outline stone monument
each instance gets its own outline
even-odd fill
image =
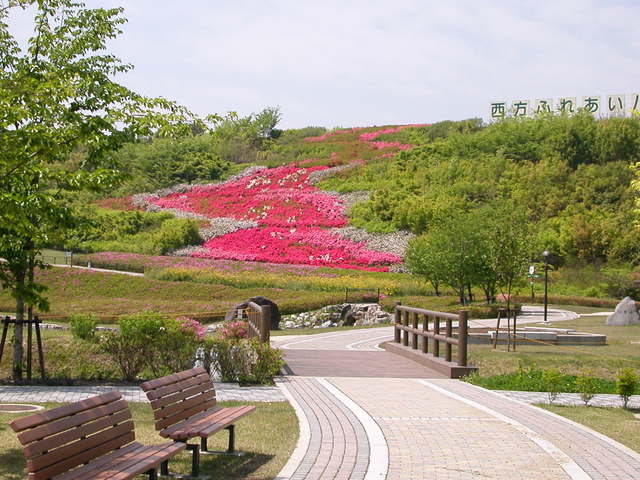
[[[606,325],[611,326],[624,326],[640,324],[640,316],[634,300],[629,297],[625,297],[616,307],[614,313],[608,316],[606,321]]]

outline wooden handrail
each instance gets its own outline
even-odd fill
[[[247,314],[249,338],[257,337],[263,343],[268,343],[270,339],[271,307],[268,305],[261,306],[253,302],[249,302],[246,309]]]
[[[432,342],[432,349],[431,354],[435,357],[440,357],[440,343],[444,343],[444,360],[452,363],[452,346],[457,346],[457,366],[467,366],[468,320],[468,311],[462,310],[457,314],[434,311],[401,305],[398,301],[395,306],[394,317],[395,322],[394,329],[394,342],[415,350],[421,349],[424,354],[429,353],[429,338]],[[457,321],[457,338],[453,336],[453,321]],[[444,334],[441,330],[441,322],[444,322]]]

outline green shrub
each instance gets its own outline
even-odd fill
[[[172,319],[158,313],[150,312],[140,312],[135,314],[120,316],[118,323],[121,331],[107,334],[102,344],[103,350],[110,355],[119,366],[124,379],[129,381],[133,380],[145,371],[155,378],[189,368],[193,365],[198,347],[201,343],[204,334],[198,321],[187,319]]]
[[[517,372],[514,372],[487,377],[483,377],[478,374],[466,377],[464,381],[486,388],[496,390],[537,391],[547,392],[547,386],[543,378],[543,370],[535,366],[528,366],[526,367],[521,364]],[[577,383],[577,376],[566,374],[561,374],[561,384],[558,391],[567,392],[580,393]],[[596,393],[615,393],[616,389],[615,382],[600,378],[591,378]]]
[[[73,336],[74,337],[83,340],[93,342],[97,340],[96,332],[95,328],[98,323],[98,318],[91,314],[74,314],[69,317],[70,325],[70,330]]]
[[[280,350],[272,348],[268,343],[262,343],[257,339],[232,339],[206,338],[204,344],[204,366],[210,374],[217,372],[222,382],[238,382],[242,384],[273,384],[273,378],[279,373],[283,363]]]
[[[543,370],[542,374],[542,378],[546,386],[546,390],[548,394],[549,403],[553,403],[558,396],[561,390],[562,380],[562,376],[561,372],[557,369],[553,368],[554,369],[549,369]]]
[[[47,378],[58,383],[72,383],[77,380],[92,381],[111,381],[119,377],[118,366],[110,357],[103,352],[98,344],[60,335],[47,338],[44,344],[46,364],[45,365]]]
[[[145,363],[146,359],[138,339],[128,337],[118,332],[107,332],[101,344],[102,350],[109,355],[112,360],[118,365],[121,374],[121,378],[127,381],[132,381],[137,378]]]
[[[633,368],[623,368],[618,374],[616,384],[617,393],[622,399],[624,408],[626,409],[630,398],[638,388],[639,379],[637,374]]]
[[[588,406],[590,402],[598,391],[598,383],[596,379],[587,375],[581,375],[575,380],[576,387],[580,395],[581,400],[584,402],[585,406]]]
[[[281,351],[272,347],[267,343],[262,343],[255,338],[250,341],[253,349],[256,353],[257,357],[251,371],[251,376],[246,383],[267,384],[273,384],[274,377],[279,374],[281,369],[284,365]]]

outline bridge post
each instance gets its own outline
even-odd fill
[[[458,348],[457,352],[458,356],[458,366],[467,366],[467,351],[468,329],[468,310],[461,310],[459,313],[458,338]]]
[[[399,309],[398,308],[401,304],[401,302],[396,302],[396,306],[394,312],[394,342],[396,343],[400,343],[401,339],[400,333],[400,329],[396,326],[400,324],[401,320],[401,313]]]

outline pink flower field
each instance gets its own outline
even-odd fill
[[[328,166],[299,166],[309,162],[304,160],[298,164],[293,164],[262,170],[234,180],[217,184],[196,186],[185,192],[171,194],[151,200],[151,205],[157,208],[183,211],[201,215],[210,218],[223,217],[256,222],[259,226],[225,234],[206,241],[202,248],[192,253],[192,257],[212,259],[250,261],[386,271],[389,265],[403,261],[399,256],[368,249],[364,243],[357,243],[330,233],[327,228],[347,226],[348,220],[343,203],[337,195],[318,190],[309,179],[312,173],[328,169]],[[408,125],[371,131],[357,135],[355,141],[364,143],[369,150],[392,149],[396,151],[411,149],[411,145],[398,142],[375,141],[378,137],[418,125]],[[360,132],[362,127],[335,131],[318,137],[309,137],[307,141],[318,142],[329,140],[336,135]],[[328,160],[335,161],[337,156],[333,151]],[[395,152],[384,152],[381,157],[392,156]]]

